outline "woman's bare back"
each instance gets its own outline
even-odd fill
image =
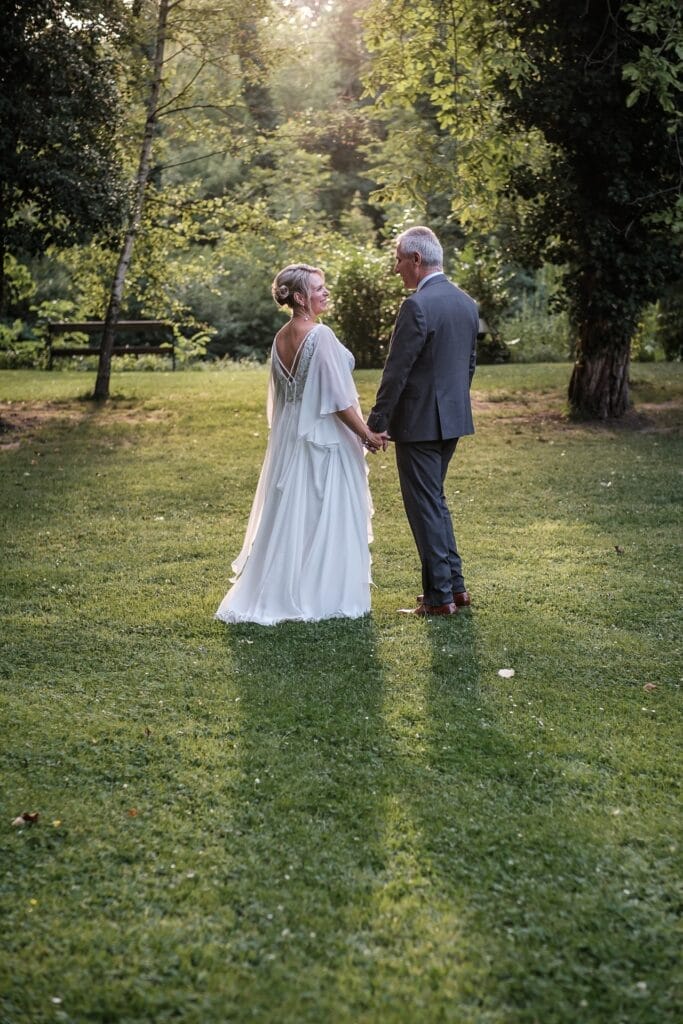
[[[281,365],[290,375],[294,375],[303,341],[315,325],[309,318],[297,317],[292,319],[275,335],[275,345],[276,353]]]

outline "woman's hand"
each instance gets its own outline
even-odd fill
[[[385,451],[387,442],[384,435],[373,432],[367,425],[353,406],[343,410],[336,412],[337,417],[357,435],[361,444],[369,451],[374,453],[381,449]]]
[[[386,451],[387,442],[387,438],[385,434],[376,433],[367,428],[366,429],[366,436],[363,441],[364,447],[373,454],[380,450]]]

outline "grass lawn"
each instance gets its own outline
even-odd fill
[[[663,1024],[680,1020],[675,994],[677,884],[680,848],[676,793],[680,770],[680,549],[678,543],[683,367],[637,364],[632,369],[637,412],[621,428],[568,424],[563,415],[568,366],[482,367],[475,378],[477,435],[460,443],[447,482],[474,612],[450,620],[416,621],[395,614],[420,591],[417,556],[403,515],[392,452],[370,460],[375,516],[373,615],[359,621],[228,627],[212,619],[243,536],[266,440],[264,368],[209,373],[119,374],[113,379],[114,402],[100,410],[81,400],[92,374],[0,372],[0,418],[15,428],[0,434],[3,557],[0,638],[3,709],[0,841],[4,956],[0,968],[0,1024],[169,1022],[301,1024]],[[379,374],[357,374],[364,409],[369,408]],[[34,826],[10,826],[23,811],[41,814]]]

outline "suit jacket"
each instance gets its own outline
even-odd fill
[[[387,430],[394,441],[403,442],[448,439],[474,433],[470,396],[470,384],[476,367],[476,343],[479,319],[477,305],[471,297],[450,282],[444,274],[432,278],[403,302],[395,324],[375,404],[368,418],[369,429],[379,432]]]

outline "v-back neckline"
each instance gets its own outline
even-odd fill
[[[298,367],[301,352],[306,341],[318,325],[316,323],[303,337],[295,353],[289,368],[285,364],[280,356],[278,349],[278,337],[279,333],[275,336],[274,343],[274,351],[278,361],[288,380],[294,380]]]

